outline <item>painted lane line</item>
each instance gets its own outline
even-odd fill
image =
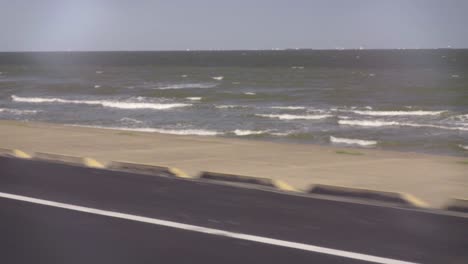
[[[179,229],[196,232],[219,236],[255,242],[277,246],[302,250],[307,251],[354,259],[376,263],[397,264],[417,264],[413,262],[409,262],[363,254],[323,247],[300,243],[264,237],[239,233],[232,232],[216,229],[186,224],[164,220],[140,216],[92,208],[57,202],[18,195],[0,192],[0,197],[3,198],[43,205],[75,211],[116,218],[151,224]]]

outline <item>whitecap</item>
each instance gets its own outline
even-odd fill
[[[460,76],[455,74],[450,76],[453,78],[459,78]]]
[[[214,76],[216,77],[212,77],[212,79],[220,81],[224,79],[224,76]]]
[[[291,110],[301,110],[306,109],[306,107],[300,106],[273,106],[269,108],[276,109]]]
[[[125,122],[129,122],[139,124],[143,123],[143,121],[131,118],[125,117],[123,118],[121,118],[120,121]]]
[[[97,71],[94,73],[99,74],[105,73],[102,71]]]
[[[189,76],[185,74],[184,74],[180,76],[183,78],[187,78]]]
[[[203,98],[201,97],[186,97],[187,100],[195,101],[199,101]]]
[[[215,108],[222,109],[240,108],[246,108],[250,106],[238,105],[215,105]]]
[[[245,95],[256,95],[256,93],[252,92],[244,92]]]
[[[39,112],[39,110],[26,110],[14,109],[4,108],[0,108],[0,113],[8,113],[17,115],[30,114],[35,114]]]
[[[198,89],[213,88],[217,86],[217,84],[209,83],[187,83],[183,84],[174,84],[163,86],[152,88],[155,89],[161,90],[176,89]]]
[[[324,118],[332,117],[332,115],[300,115],[280,114],[256,114],[256,116],[263,117],[280,119],[281,120],[299,120],[297,119],[311,120],[326,119]]]
[[[340,120],[337,122],[341,125],[359,126],[368,127],[373,127],[396,126],[404,126],[422,128],[434,128],[448,130],[453,130],[468,131],[468,127],[453,127],[440,125],[428,124],[423,124],[411,123],[391,121],[371,120]]]
[[[264,134],[269,132],[266,130],[257,131],[249,130],[241,130],[237,129],[233,131],[234,134],[238,136],[242,136],[255,135]]]
[[[94,88],[100,88],[102,86],[100,85],[94,85]]]
[[[99,100],[72,100],[57,98],[51,98],[29,97],[19,97],[12,94],[12,100],[17,102],[34,103],[52,103],[75,104],[96,105],[100,106],[123,109],[147,109],[162,110],[181,107],[191,106],[191,104],[175,103],[162,104],[156,103],[125,102],[121,101]]]
[[[468,150],[468,145],[460,145],[462,144],[458,145],[461,149]]]
[[[375,116],[422,116],[427,115],[431,116],[438,115],[448,111],[445,110],[441,111],[365,111],[356,110],[352,111],[349,112],[351,112],[362,115]]]
[[[222,132],[212,131],[214,130],[192,129],[183,129],[177,130],[173,129],[151,128],[140,128],[118,127],[108,127],[102,126],[80,125],[70,125],[68,126],[82,127],[86,127],[104,129],[122,130],[126,131],[145,132],[154,132],[163,134],[182,135],[187,135],[210,136],[214,136],[223,134]]]
[[[377,141],[370,140],[352,139],[345,138],[341,138],[330,136],[330,142],[334,143],[343,144],[353,145],[366,146],[372,146],[377,144]]]
[[[388,121],[370,120],[340,120],[337,122],[341,125],[360,126],[370,127],[374,127],[391,126],[400,125],[400,123],[392,121]]]

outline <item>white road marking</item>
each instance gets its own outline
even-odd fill
[[[38,204],[65,209],[87,213],[117,218],[163,226],[190,231],[244,240],[277,246],[302,250],[353,259],[377,263],[396,264],[417,264],[413,262],[409,262],[363,254],[329,248],[294,242],[246,234],[232,232],[181,223],[158,219],[134,215],[110,211],[68,204],[18,195],[0,192],[0,197],[3,198]]]

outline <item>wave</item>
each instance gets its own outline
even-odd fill
[[[120,121],[125,122],[130,122],[139,124],[143,123],[143,121],[131,118],[123,117],[125,118],[121,118]]]
[[[368,120],[340,120],[337,122],[341,125],[361,126],[369,127],[373,127],[392,126],[398,125],[400,124],[399,122],[389,121]]]
[[[203,98],[201,97],[186,97],[186,99],[194,101],[199,101]]]
[[[282,120],[295,120],[299,119],[312,120],[324,119],[330,117],[332,117],[332,115],[300,115],[280,114],[256,114],[256,116],[271,118],[276,118]]]
[[[330,137],[330,141],[333,143],[346,144],[353,145],[368,146],[372,146],[377,144],[377,141],[367,140],[353,139],[343,138],[339,138],[331,136]]]
[[[240,108],[247,108],[250,106],[238,105],[215,105],[215,108],[222,109]]]
[[[468,150],[468,145],[460,145],[462,144],[458,145],[461,149]]]
[[[337,122],[341,125],[359,126],[368,127],[373,127],[396,126],[404,126],[422,128],[433,128],[449,130],[455,130],[468,131],[468,127],[452,127],[440,125],[426,124],[407,123],[401,122],[391,121],[369,120],[340,120]]]
[[[195,129],[182,129],[178,130],[172,129],[147,128],[140,128],[118,127],[95,126],[87,125],[70,125],[68,126],[83,127],[96,128],[103,129],[122,130],[126,131],[145,132],[152,132],[164,134],[181,135],[187,135],[208,136],[212,136],[221,135],[224,133],[211,130]]]
[[[96,105],[106,107],[124,109],[145,109],[164,110],[174,108],[182,107],[191,106],[191,104],[176,103],[166,104],[150,103],[128,102],[117,101],[103,100],[72,100],[57,98],[51,98],[29,97],[20,97],[13,95],[11,97],[13,101],[19,102],[34,103],[56,103],[71,104],[75,104]]]
[[[255,135],[264,134],[269,132],[267,130],[259,131],[245,130],[241,130],[237,129],[233,131],[234,134],[238,136],[242,136]]]
[[[160,90],[179,89],[196,89],[194,88],[200,89],[213,88],[217,86],[217,84],[211,83],[187,83],[183,84],[174,84],[163,86],[152,88],[155,89]]]
[[[269,108],[274,109],[291,110],[301,110],[306,109],[306,107],[300,106],[273,106]]]
[[[0,113],[9,113],[18,115],[29,114],[35,114],[41,111],[37,110],[24,110],[16,109],[0,108]]]
[[[435,115],[439,115],[442,113],[447,112],[446,110],[440,111],[363,111],[355,110],[353,111],[349,111],[351,112],[362,115],[375,116],[418,116],[431,115],[431,116]]]
[[[224,79],[224,76],[214,76],[216,77],[212,77],[212,79],[220,81]]]

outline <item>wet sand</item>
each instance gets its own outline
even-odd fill
[[[468,197],[468,164],[463,163],[467,158],[408,153],[367,149],[355,149],[313,145],[281,143],[214,137],[192,136],[180,136],[163,134],[68,126],[56,124],[0,120],[0,148],[16,148],[28,152],[47,152],[92,157],[105,163],[113,160],[126,161],[176,167],[194,175],[202,171],[208,171],[264,177],[283,180],[301,190],[306,190],[313,184],[319,183],[411,193],[435,207],[441,207],[451,198],[457,197],[464,198]]]

